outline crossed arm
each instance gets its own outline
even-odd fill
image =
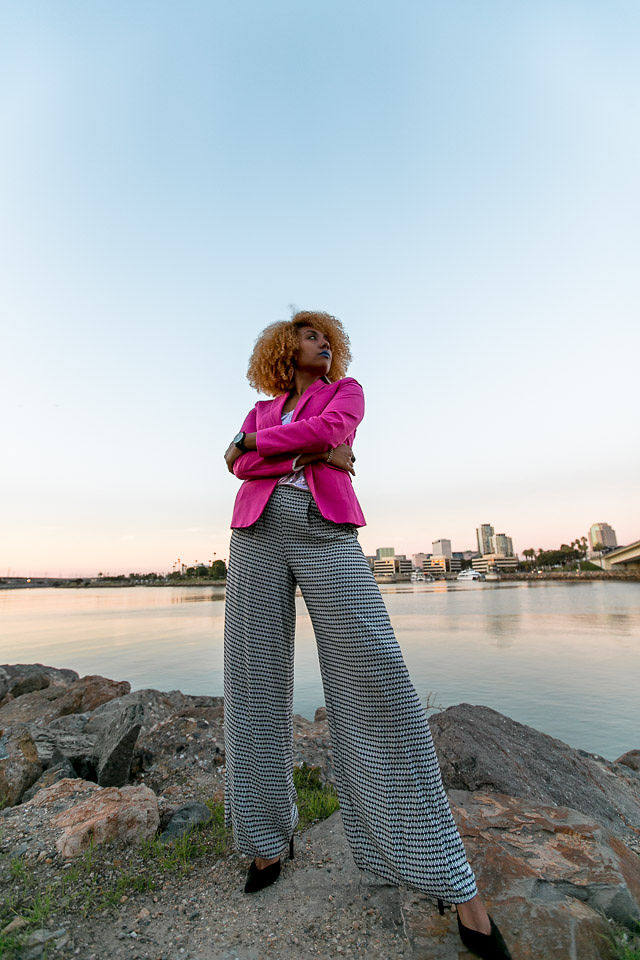
[[[352,448],[343,441],[353,433],[364,414],[364,399],[360,385],[354,381],[342,388],[327,406],[321,415],[287,424],[256,430],[256,407],[249,412],[241,428],[246,434],[244,442],[249,452],[243,453],[231,443],[225,454],[228,469],[240,479],[253,479],[258,477],[281,476],[291,472],[296,458],[296,468],[331,457],[330,465],[354,474]]]

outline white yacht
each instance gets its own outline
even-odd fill
[[[422,571],[418,570],[413,570],[411,574],[411,583],[422,582],[433,582],[434,578],[430,574],[426,574]]]
[[[463,570],[458,574],[456,579],[460,581],[469,581],[484,580],[485,578],[484,574],[472,568],[468,568]]]

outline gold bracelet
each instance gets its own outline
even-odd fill
[[[333,456],[334,448],[330,448],[330,450],[328,456],[326,460],[327,463],[331,462],[332,456]]]

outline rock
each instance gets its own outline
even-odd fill
[[[5,936],[16,932],[28,925],[29,921],[21,916],[17,916],[2,929],[1,934]]]
[[[29,789],[24,792],[22,799],[23,803],[31,799],[40,790],[46,788],[59,781],[66,778],[76,779],[76,772],[70,761],[65,756],[59,762],[49,767],[44,772]]]
[[[11,679],[9,673],[2,667],[0,667],[0,703],[8,692],[10,684]]]
[[[33,664],[1,664],[0,668],[5,671],[13,683],[20,679],[35,674],[43,674],[48,677],[50,681],[60,684],[68,685],[78,679],[79,675],[76,671],[66,668],[59,668],[47,666],[40,663]]]
[[[10,685],[10,692],[14,699],[28,693],[35,691],[44,689],[50,685],[50,678],[45,672],[34,672],[18,678]]]
[[[190,697],[178,691],[163,692],[150,688],[129,693],[122,697],[117,702],[113,701],[104,704],[92,712],[84,731],[88,734],[103,733],[119,711],[132,704],[139,704],[142,708],[142,721],[141,734],[145,735],[155,726],[173,716],[191,716],[209,719],[221,719],[223,712],[223,697]]]
[[[96,791],[84,801],[55,815],[50,823],[56,828],[62,828],[63,832],[56,841],[56,849],[63,858],[68,859],[78,855],[93,842],[99,844],[112,840],[133,841],[154,835],[159,825],[158,803],[154,793],[144,785],[119,787],[96,787]],[[61,781],[48,790],[54,790],[66,781]],[[36,802],[46,790],[40,792],[32,802]]]
[[[95,759],[96,737],[81,734],[55,728],[51,725],[40,727],[36,725],[28,725],[36,746],[39,759],[43,767],[47,768],[55,763],[54,756],[61,755],[66,758],[72,765],[75,771],[75,775],[88,779],[95,779]]]
[[[26,725],[17,725],[0,728],[0,798],[4,798],[6,805],[13,806],[19,802],[23,794],[38,778],[42,772],[42,767],[39,761],[35,744]]]
[[[449,793],[454,815],[479,884],[489,900],[499,899],[503,903],[514,898],[524,903],[545,905],[576,900],[615,921],[633,928],[640,917],[640,860],[620,839],[594,819],[566,806],[545,805],[530,800],[494,793],[455,791]]]
[[[191,802],[179,807],[173,814],[167,826],[161,835],[162,840],[167,841],[176,839],[190,832],[194,827],[209,822],[213,815],[211,810],[206,804],[195,802]]]
[[[28,803],[23,805],[23,813],[26,808],[48,808],[50,812],[54,813],[71,806],[80,798],[85,799],[86,794],[91,794],[102,790],[95,782],[86,781],[79,778],[66,778],[40,791]]]
[[[136,771],[144,772],[146,781],[160,794],[177,779],[182,780],[186,777],[193,779],[195,768],[206,775],[224,762],[224,738],[221,720],[214,724],[188,717],[174,715],[156,725],[145,735],[141,735],[136,750]]]
[[[45,950],[47,950],[47,956],[50,956],[48,948],[51,944],[57,950],[65,946],[68,940],[68,933],[66,929],[62,928],[53,931],[44,929],[38,929],[32,932],[26,940],[26,950],[21,951],[20,956],[22,960],[37,960],[45,955]]]
[[[97,761],[97,783],[102,786],[122,786],[128,782],[133,753],[137,738],[142,725],[143,709],[139,703],[134,703],[126,706],[114,718],[106,730],[98,745],[99,755]]]
[[[314,715],[314,724],[322,721],[327,721],[327,714],[326,707],[322,706],[317,708]]]
[[[428,717],[446,789],[494,791],[546,804],[555,803],[578,810],[620,836],[638,836],[640,832],[640,776],[628,767],[572,747],[529,726],[519,723],[488,707],[462,703]]]
[[[615,763],[624,765],[635,771],[640,773],[640,750],[634,749],[624,754],[615,761]]]
[[[88,721],[92,714],[88,712],[64,715],[53,719],[47,724],[47,729],[51,730],[62,731],[69,733],[79,734],[84,733]]]
[[[69,682],[51,682],[48,687],[23,694],[17,699],[6,699],[0,710],[0,724],[36,722],[43,727],[56,718],[66,715],[91,711],[100,705],[114,698],[120,697],[130,691],[130,685],[127,681],[118,682],[99,676],[88,676]]]

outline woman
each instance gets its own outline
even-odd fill
[[[305,311],[266,328],[256,342],[247,374],[251,385],[276,399],[257,402],[225,453],[227,468],[243,481],[234,506],[226,597],[224,671],[226,771],[225,776],[225,818],[239,850],[253,858],[244,890],[251,893],[277,880],[281,856],[287,845],[293,858],[293,834],[298,821],[292,753],[295,587],[300,585],[316,635],[334,761],[336,785],[344,827],[356,864],[392,882],[405,884],[437,897],[441,913],[444,900],[456,904],[460,935],[466,947],[484,958],[510,958],[504,940],[483,905],[446,797],[427,719],[407,671],[376,581],[358,542],[357,528],[366,524],[352,486],[354,434],[365,412],[361,384],[345,375],[351,356],[349,342],[340,322],[329,314]]]

